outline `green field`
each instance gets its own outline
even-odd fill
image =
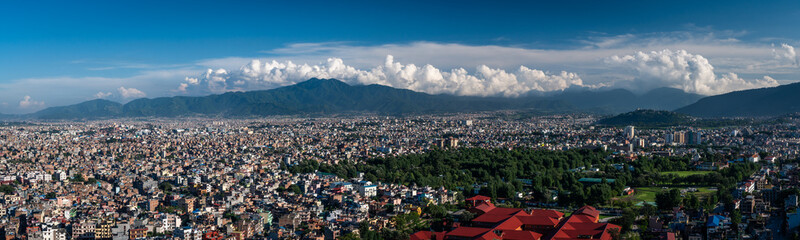
[[[635,192],[633,197],[638,201],[642,201],[653,202],[655,201],[655,195],[659,192],[666,190],[661,187],[639,187],[635,188]],[[694,194],[701,199],[703,199],[714,193],[717,190],[710,187],[695,187],[699,191],[691,193],[686,194]],[[684,189],[680,188],[672,187],[671,189]]]
[[[667,172],[663,172],[660,174],[664,175],[669,174],[674,174],[678,176],[679,177],[684,177],[694,175],[703,175],[708,174],[714,172],[712,171],[671,171]]]
[[[616,217],[618,216],[608,215],[600,214],[599,217],[599,219],[604,219]]]

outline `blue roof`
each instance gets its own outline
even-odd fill
[[[725,217],[720,215],[713,215],[708,217],[707,227],[718,227],[722,221],[723,222],[725,219]]]

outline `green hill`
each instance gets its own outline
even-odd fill
[[[360,85],[352,86],[335,79],[312,79],[294,85],[268,90],[244,92],[231,92],[222,94],[197,97],[184,96],[134,100],[125,105],[105,100],[94,100],[68,106],[53,107],[28,115],[18,115],[17,118],[60,119],[86,119],[128,117],[170,117],[193,116],[246,117],[281,115],[317,115],[351,113],[373,113],[390,115],[489,111],[500,110],[521,110],[545,113],[584,112],[607,114],[630,111],[639,107],[648,106],[659,109],[670,109],[694,100],[700,96],[668,88],[656,89],[640,96],[621,89],[598,91],[567,91],[547,96],[530,95],[516,98],[459,96],[442,94],[436,95],[378,85]]]
[[[699,117],[769,117],[789,114],[800,112],[800,83],[795,83],[769,88],[756,89],[733,92],[716,96],[712,96],[701,99],[695,103],[676,110],[678,112]]]
[[[668,111],[650,110],[637,110],[635,111],[621,114],[609,118],[601,119],[595,123],[599,125],[612,126],[626,126],[630,125],[638,127],[662,127],[691,124],[692,118],[686,115]]]
[[[298,84],[269,90],[245,92],[231,92],[223,94],[198,97],[166,97],[151,99],[138,99],[123,105],[105,100],[94,100],[70,106],[49,108],[33,114],[34,118],[49,119],[69,119],[123,117],[159,117],[204,116],[241,117],[281,115],[308,114],[331,114],[363,112],[385,114],[402,114],[485,111],[509,109],[530,109],[552,111],[568,111],[572,107],[563,103],[538,97],[511,98],[489,97],[474,97],[443,95],[433,95],[379,85],[370,85],[352,86],[335,79],[312,79]]]
[[[685,92],[681,90],[672,88],[656,88],[641,95],[637,95],[625,89],[617,89],[602,91],[580,91],[566,92],[551,97],[552,100],[562,101],[567,103],[582,111],[603,114],[614,114],[632,111],[639,109],[672,110],[691,104],[704,96]]]
[[[121,114],[122,104],[102,99],[96,99],[73,105],[47,108],[33,114],[34,117],[41,119],[68,119],[91,118],[101,118],[118,116]]]

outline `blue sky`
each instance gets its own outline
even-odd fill
[[[14,1],[0,11],[0,113],[32,112],[46,107],[75,103],[99,97],[122,102],[136,98],[181,95],[199,95],[229,91],[263,89],[292,84],[310,76],[336,77],[355,84],[377,83],[432,93],[517,96],[529,91],[556,91],[571,87],[604,88],[622,87],[639,92],[665,86],[708,95],[742,89],[788,83],[800,79],[795,46],[800,46],[796,23],[800,22],[800,1],[774,1],[767,3],[748,1],[505,1],[279,1],[56,1],[48,2]],[[261,66],[253,65],[252,59],[258,59]]]

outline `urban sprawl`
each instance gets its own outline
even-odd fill
[[[798,212],[798,155],[800,136],[797,119],[752,125],[705,128],[683,126],[652,128],[594,126],[595,115],[518,116],[511,113],[487,113],[483,114],[394,117],[374,116],[315,118],[278,117],[263,119],[130,119],[77,122],[19,122],[0,124],[0,230],[6,240],[129,239],[588,239],[788,239],[796,237],[800,220]],[[514,178],[484,175],[487,169],[461,171],[490,180],[455,186],[455,182],[420,180],[447,176],[424,176],[413,169],[392,172],[322,171],[323,167],[349,166],[356,170],[382,159],[437,153],[448,155],[471,149],[487,149],[511,156],[530,149],[530,154],[591,153],[603,158],[568,166],[556,162],[550,167],[567,169],[560,180],[550,180],[547,171],[513,174]],[[736,180],[727,187],[722,183],[706,183],[705,175]],[[641,168],[662,170],[644,176]],[[383,175],[404,177],[387,179]]]

